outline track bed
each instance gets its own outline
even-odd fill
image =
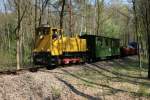
[[[144,78],[145,77],[147,76],[147,68],[143,68],[140,73],[139,69],[136,64],[137,64],[136,57],[130,57],[123,59],[119,59],[111,61],[104,61],[88,64],[76,65],[61,67],[51,70],[47,70],[44,68],[40,69],[36,72],[22,71],[22,72],[15,75],[13,74],[8,75],[6,74],[0,75],[0,99],[3,100],[57,100],[67,100],[65,99],[72,100],[85,100],[89,99],[104,100],[132,100],[136,99],[149,100],[150,98],[150,81]]]

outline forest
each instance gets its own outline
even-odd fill
[[[0,0],[0,73],[0,99],[9,100],[64,100],[68,99],[83,100],[120,100],[149,100],[150,96],[150,81],[149,83],[150,75],[150,0]],[[85,34],[94,35],[118,39],[120,40],[120,47],[127,47],[130,42],[137,42],[137,55],[114,59],[104,60],[96,62],[73,65],[61,66],[57,66],[58,68],[50,70],[40,69],[37,73],[32,73],[24,71],[16,73],[13,73],[17,76],[10,74],[3,75],[3,72],[13,70],[18,71],[22,69],[40,67],[33,64],[33,52],[35,48],[37,28],[46,25],[47,25],[53,28],[57,28],[63,31],[65,37],[72,37],[81,36]]]
[[[35,31],[36,27],[46,24],[50,25],[52,27],[57,27],[63,29],[66,35],[71,36],[77,34],[81,34],[85,32],[91,34],[113,37],[121,39],[121,46],[125,46],[131,41],[137,41],[139,44],[139,66],[142,67],[142,61],[148,62],[149,56],[149,52],[148,54],[149,48],[149,23],[150,19],[149,14],[149,1],[147,0],[144,1],[140,0],[130,0],[126,1],[118,0],[109,0],[111,1],[105,0],[1,0],[1,7],[0,18],[1,22],[0,29],[0,62],[2,69],[8,68],[14,66],[14,68],[18,62],[21,67],[25,65],[32,63],[32,52],[34,45]]]
[[[128,2],[124,3],[120,0],[112,0],[108,2],[104,0],[75,0],[71,1],[67,0],[25,0],[27,1],[21,0],[1,0],[1,6],[2,4],[0,16],[1,23],[0,46],[1,53],[0,55],[2,59],[0,61],[1,65],[6,67],[16,65],[16,58],[18,50],[21,65],[25,65],[31,63],[32,58],[31,56],[34,43],[34,38],[35,28],[43,24],[47,24],[53,27],[63,28],[65,34],[69,36],[77,34],[81,34],[83,32],[88,32],[89,34],[93,34],[111,37],[121,38],[122,45],[126,45],[131,40],[136,40],[136,35],[134,23],[134,13],[132,5],[132,2]]]

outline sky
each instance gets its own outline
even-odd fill
[[[3,1],[4,0],[0,0],[0,11],[3,11],[4,10]]]
[[[128,4],[128,0],[121,0],[124,4]],[[105,3],[108,4],[109,4],[111,0],[105,0]],[[91,4],[92,2],[94,4],[96,0],[91,0]]]

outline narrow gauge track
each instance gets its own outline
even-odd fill
[[[10,70],[0,71],[0,75],[11,75],[9,74],[15,75],[19,75],[17,74],[23,73],[27,71],[32,72],[36,72],[41,70],[39,69],[46,70],[52,70],[56,68],[66,67],[74,65],[83,65],[86,63],[78,63],[74,64],[69,64],[56,66],[52,66],[51,69],[47,69],[46,66],[42,65],[34,66],[36,65],[27,65],[31,67],[26,68],[22,68],[18,70],[13,69],[15,70]],[[103,59],[92,62],[88,62],[90,63],[94,63],[102,61],[109,61],[115,59],[123,59],[127,57],[132,57],[136,55],[131,55],[129,56],[116,58],[108,59]]]
[[[31,67],[26,68],[22,68],[18,70],[16,69],[10,70],[0,71],[0,75],[17,75],[23,73],[27,71],[31,72],[35,72],[43,70],[52,70],[56,68],[69,67],[67,66],[78,65],[83,65],[83,63],[79,64],[81,63],[77,64],[71,64],[63,65],[55,66],[51,66],[51,69],[47,69],[46,66],[42,65],[41,66],[37,65],[39,66],[29,65]]]
[[[31,67],[26,68],[22,68],[18,70],[16,69],[10,70],[6,70],[2,71],[1,69],[0,74],[1,75],[17,75],[21,73],[23,73],[27,71],[32,72],[36,72],[40,70],[40,69],[45,70],[52,70],[56,68],[58,68],[74,65],[72,64],[70,65],[71,64],[65,65],[60,66],[62,65],[58,66],[52,66],[51,69],[47,69],[46,66],[42,65],[41,66],[37,65],[39,66],[29,65]],[[81,65],[79,64],[78,64],[76,65]]]
[[[0,75],[11,75],[9,74],[15,75],[25,72],[25,71],[36,72],[40,69],[45,68],[45,66],[37,66],[39,67],[34,67],[22,68],[18,70],[16,69],[10,70],[0,71]]]
[[[16,70],[14,69],[14,70],[5,70],[5,71],[0,71],[0,75],[18,75],[18,74],[24,73],[24,72],[29,71],[29,72],[37,72],[37,71],[41,71],[41,70],[52,70],[56,68],[67,67],[72,65],[62,65],[62,66],[58,66],[56,67],[56,66],[51,67],[51,69],[47,69],[46,66],[38,66],[38,67],[36,67],[34,66],[34,67],[29,67],[29,68],[22,68],[18,70],[16,69]],[[80,64],[76,64],[76,65],[80,65]],[[73,65],[73,64],[72,64]]]

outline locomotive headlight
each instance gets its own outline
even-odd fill
[[[37,52],[36,48],[35,50],[34,48],[33,52]]]
[[[47,49],[48,52],[50,52],[50,49]]]
[[[41,34],[40,39],[43,39],[43,35],[42,36]]]

